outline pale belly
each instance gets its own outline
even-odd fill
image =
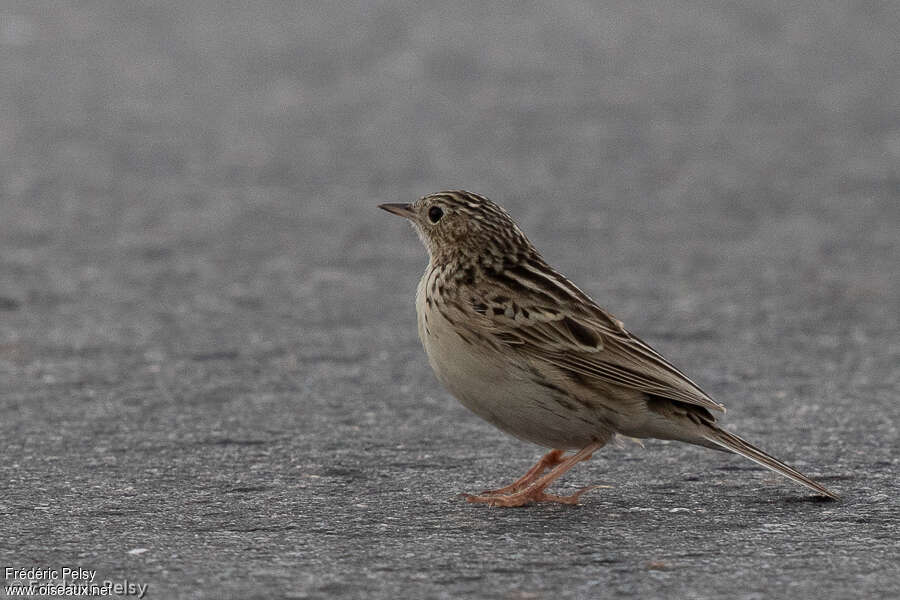
[[[520,364],[488,346],[470,344],[456,333],[451,325],[436,311],[431,312],[426,326],[422,311],[417,309],[420,336],[432,367],[441,384],[466,407],[482,418],[515,437],[549,448],[570,449],[581,448],[595,441],[607,442],[613,433],[600,412],[586,407],[560,391],[537,383],[540,377],[526,364]]]

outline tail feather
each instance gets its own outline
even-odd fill
[[[838,495],[794,469],[749,443],[738,436],[711,425],[703,434],[705,440],[741,455],[756,463],[782,475],[806,487],[835,500],[839,499]]]

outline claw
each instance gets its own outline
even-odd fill
[[[580,497],[584,494],[601,486],[595,485],[591,485],[582,488],[570,495],[564,496],[542,494],[538,501],[553,502],[573,505],[578,504]]]

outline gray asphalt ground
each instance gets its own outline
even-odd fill
[[[148,598],[896,598],[898,594],[898,422],[900,411],[900,13],[894,3],[660,2],[643,3],[426,3],[3,2],[0,15],[0,567],[96,569],[98,580],[148,584]],[[416,337],[412,296],[426,256],[411,229],[374,206],[448,188],[469,188],[504,204],[553,263],[728,406],[727,425],[844,495],[828,503],[740,458],[664,441],[606,449],[565,477],[557,490],[600,484],[577,508],[545,505],[509,510],[467,505],[458,494],[505,484],[523,473],[544,450],[506,437],[459,406],[434,380]]]

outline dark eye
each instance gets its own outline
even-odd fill
[[[437,223],[442,217],[444,213],[442,209],[438,206],[432,206],[428,212],[428,216],[429,220],[433,223]]]

